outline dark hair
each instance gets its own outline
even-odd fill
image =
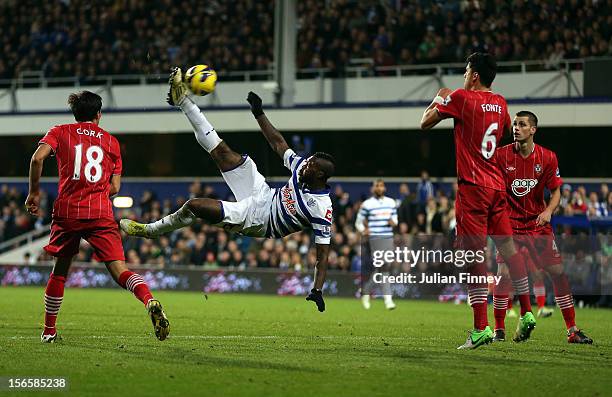
[[[480,78],[481,83],[486,87],[490,87],[495,78],[497,69],[495,57],[490,54],[477,52],[472,54],[467,58],[466,63],[471,67],[473,71],[477,72]]]
[[[89,91],[82,91],[70,94],[68,98],[68,102],[76,121],[81,122],[91,121],[95,119],[102,106],[102,98],[98,95]]]
[[[325,180],[326,180],[335,174],[335,162],[334,158],[330,154],[323,152],[316,152],[313,157],[324,161],[318,161],[319,166],[324,175]]]
[[[525,110],[523,110],[516,113],[517,118],[518,117],[528,117],[529,122],[532,126],[536,126],[537,128],[538,123],[538,119],[536,115],[533,112]]]

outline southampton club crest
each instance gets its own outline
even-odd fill
[[[542,168],[541,164],[538,163],[537,165],[536,163],[534,169],[536,173],[540,173],[542,172]]]
[[[513,192],[515,196],[520,197],[524,196],[530,192],[530,190],[534,188],[538,183],[537,179],[514,179],[511,186]]]

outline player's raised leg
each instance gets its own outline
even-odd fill
[[[72,262],[72,256],[57,258],[55,265],[46,286],[44,300],[45,306],[44,329],[41,335],[41,342],[46,343],[54,343],[57,339],[56,323],[62,301],[63,301],[65,281]]]
[[[215,129],[200,110],[198,106],[188,97],[188,90],[183,81],[182,72],[180,68],[175,68],[170,76],[169,81],[168,103],[173,106],[178,106],[186,116],[193,128],[196,139],[201,146],[209,153],[221,171],[225,172],[235,168],[245,161],[245,158],[230,148],[218,135]]]
[[[216,224],[222,221],[224,216],[224,210],[221,201],[207,198],[195,198],[189,200],[177,211],[149,224],[142,224],[129,219],[122,219],[120,222],[121,229],[127,234],[131,236],[150,238],[156,238],[163,234],[191,225],[199,218],[210,224]]]

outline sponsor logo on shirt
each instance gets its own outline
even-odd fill
[[[331,222],[332,220],[332,211],[331,209],[327,209],[325,216],[325,219]]]
[[[281,189],[282,199],[281,201],[287,210],[287,211],[293,215],[296,215],[297,211],[295,207],[295,205],[296,201],[292,199],[292,189],[287,185]]]
[[[513,192],[515,196],[520,197],[524,196],[530,192],[530,190],[536,186],[538,182],[537,179],[513,179],[511,187]]]

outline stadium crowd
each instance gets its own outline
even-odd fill
[[[309,232],[298,233],[281,240],[255,239],[237,235],[231,235],[217,228],[198,222],[190,227],[179,230],[155,240],[124,238],[124,246],[127,262],[133,264],[150,264],[164,267],[168,266],[187,265],[215,267],[302,269],[313,267],[316,259],[314,243]],[[400,184],[398,197],[394,197],[398,207],[399,224],[396,230],[397,244],[414,244],[418,235],[449,235],[455,225],[454,204],[456,185],[446,190],[431,181],[427,172],[423,172],[420,182],[415,185]],[[330,262],[330,268],[345,271],[359,271],[361,264],[360,237],[354,226],[356,214],[362,202],[369,195],[365,190],[360,197],[353,197],[337,183],[332,197],[334,209],[334,229]],[[52,206],[52,198],[44,194],[41,204],[42,214],[36,219],[30,217],[25,211],[23,204],[25,197],[17,188],[2,184],[0,188],[0,202],[2,210],[0,221],[0,242],[35,228],[41,228],[50,221],[49,216]],[[131,209],[116,209],[116,217],[129,217],[147,222],[156,220],[176,210],[190,197],[231,198],[218,196],[212,187],[194,181],[184,196],[173,199],[158,200],[154,191],[145,191]],[[612,195],[607,184],[601,184],[599,191],[587,192],[584,186],[573,187],[565,183],[562,188],[562,197],[558,215],[585,215],[593,219],[612,215]],[[76,260],[86,262],[92,260],[92,251],[84,241]],[[31,258],[40,260],[51,259],[44,253],[40,258]]]
[[[0,37],[3,55],[0,59],[0,79],[18,77],[22,71],[42,71],[48,77],[78,76],[86,79],[101,75],[135,74],[166,75],[172,65],[189,65],[208,62],[220,72],[269,69],[273,58],[274,1],[239,0],[235,1],[157,0],[104,0],[93,3],[85,0],[26,1],[8,0],[0,3]],[[298,23],[297,68],[329,68],[332,74],[342,75],[344,67],[360,59],[376,66],[403,65],[448,62],[463,62],[468,54],[476,50],[494,53],[499,60],[545,60],[551,69],[562,59],[612,55],[612,0],[469,1],[375,0],[366,1],[344,0],[307,0],[298,2]]]

